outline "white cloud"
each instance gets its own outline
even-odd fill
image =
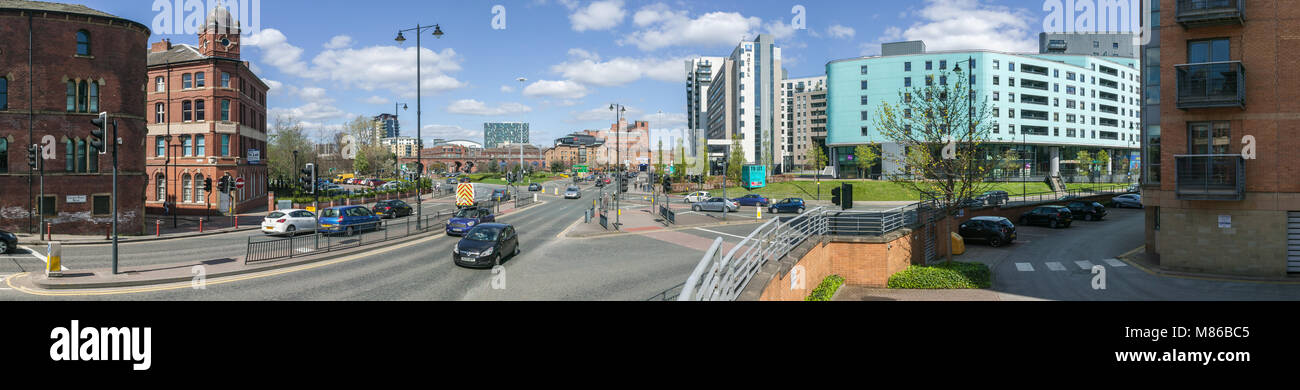
[[[552,66],[551,70],[570,80],[588,85],[609,86],[621,86],[638,80],[644,77],[662,81],[675,82],[684,82],[685,78],[682,66],[684,60],[692,56],[665,59],[620,57],[603,62],[597,54],[579,49],[571,49],[569,52],[572,58],[567,62]]]
[[[616,119],[616,113],[609,109],[608,104],[588,110],[572,112],[570,113],[572,118],[566,121],[571,123],[580,122],[600,122],[609,124],[613,124]],[[644,114],[643,110],[633,107],[625,107],[627,111],[623,113],[623,117],[629,122],[636,120],[643,120],[637,118]]]
[[[569,80],[555,81],[545,80],[541,80],[529,85],[522,91],[525,96],[541,96],[565,99],[575,99],[585,97],[588,93],[587,88],[579,83]]]
[[[384,98],[379,96],[372,96],[364,100],[365,103],[372,104],[383,104],[392,103],[391,99]]]
[[[334,37],[329,41],[322,46],[326,49],[340,49],[345,48],[351,46],[352,42],[352,37],[345,35],[339,35]]]
[[[623,0],[605,0],[593,2],[586,7],[579,9],[569,16],[574,31],[581,32],[591,30],[605,30],[621,24],[627,13],[623,8]]]
[[[348,117],[349,114],[334,106],[326,103],[316,102],[310,102],[301,106],[292,108],[271,108],[267,115],[272,118],[282,115],[295,118],[305,123],[312,122],[320,122],[336,120],[341,120]]]
[[[746,17],[736,12],[711,12],[692,19],[686,11],[673,11],[661,3],[644,7],[634,15],[634,24],[646,28],[628,35],[618,41],[619,45],[634,45],[645,52],[671,46],[701,46],[712,47],[737,44],[742,39],[753,36],[755,31],[762,26],[762,20],[757,17]]]
[[[850,39],[854,38],[856,32],[853,28],[837,24],[827,27],[827,34],[833,38]]]
[[[328,93],[325,89],[317,87],[307,87],[299,90],[298,95],[302,98],[309,101],[333,101],[333,99],[328,97]]]
[[[245,45],[260,48],[262,55],[262,61],[279,69],[283,72],[295,75],[301,75],[307,73],[308,65],[301,59],[303,50],[288,43],[287,37],[277,29],[267,28],[250,35],[244,42]]]
[[[567,8],[567,9],[572,10],[576,9],[579,5],[578,0],[559,0],[559,4],[560,3]]]
[[[480,101],[472,99],[462,99],[454,102],[446,108],[447,112],[454,114],[489,116],[496,116],[531,112],[532,108],[519,103],[503,103],[495,107],[490,107]]]
[[[783,20],[777,20],[766,23],[765,27],[766,33],[772,35],[773,40],[784,40],[793,36],[796,31],[792,25],[785,24]]]
[[[500,91],[504,93],[511,93],[515,90],[511,87],[506,85],[502,85],[501,87],[500,85]]]
[[[927,0],[927,5],[916,13],[922,21],[914,24],[901,31],[898,36],[906,40],[924,40],[928,50],[984,49],[1011,52],[1036,52],[1038,41],[1033,28],[1034,18],[1026,9],[1017,9],[1001,6],[984,5],[975,0]],[[886,30],[886,37],[890,37],[895,30]]]
[[[483,131],[480,129],[468,129],[453,125],[432,124],[423,126],[421,132],[421,136],[428,138],[438,138],[452,140],[469,140],[481,142],[483,137]],[[426,141],[426,146],[433,144],[431,142]]]
[[[297,94],[297,88],[291,85],[285,84],[279,81],[268,79],[264,79],[262,80],[268,87],[267,95],[271,97],[288,96]]]

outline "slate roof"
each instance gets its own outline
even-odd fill
[[[175,44],[170,50],[162,52],[150,52],[148,55],[147,66],[163,65],[169,63],[177,63],[208,58],[198,52],[197,48],[186,44]]]

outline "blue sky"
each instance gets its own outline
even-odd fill
[[[395,102],[407,103],[409,110],[400,112],[403,135],[416,135],[415,38],[408,33],[405,45],[394,42],[397,30],[421,24],[440,24],[445,34],[441,39],[423,36],[423,137],[481,140],[483,121],[529,121],[534,144],[550,145],[555,138],[577,130],[607,128],[615,117],[606,107],[613,101],[628,106],[631,120],[649,120],[657,136],[673,134],[685,125],[684,59],[700,55],[725,56],[743,38],[759,33],[772,33],[784,52],[785,66],[791,77],[821,75],[828,60],[878,53],[880,42],[922,38],[932,50],[973,48],[1035,52],[1044,17],[1043,0],[934,0],[918,1],[836,0],[766,1],[762,0],[668,1],[602,0],[429,1],[425,0],[325,1],[261,0],[259,29],[244,40],[243,57],[273,89],[267,98],[272,117],[289,114],[304,122],[309,132],[337,126],[355,116],[393,112]],[[85,0],[85,5],[152,26],[159,13],[151,9],[155,0]],[[195,34],[167,34],[157,28],[151,42],[169,37],[174,43],[196,44]],[[493,5],[505,6],[505,29],[493,29]],[[799,30],[792,7],[803,5],[805,28]]]

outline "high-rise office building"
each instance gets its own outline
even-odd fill
[[[774,44],[771,35],[761,34],[751,41],[742,41],[723,62],[720,69],[715,66],[713,78],[708,90],[708,110],[707,121],[709,158],[711,162],[711,171],[717,172],[733,143],[732,136],[740,137],[741,151],[747,163],[767,165],[769,172],[779,171],[779,167],[784,160],[783,141],[779,136],[780,122],[780,104],[781,80],[785,77],[781,65],[781,49]]]
[[[525,144],[529,143],[529,124],[524,122],[488,122],[484,124],[484,141],[483,146],[486,148],[495,148],[508,143],[521,143]]]
[[[400,136],[400,126],[397,115],[384,113],[372,118],[374,123],[372,130],[375,137],[381,138],[392,138]]]
[[[711,83],[715,67],[720,67],[726,59],[722,57],[701,57],[685,61],[687,96],[687,140],[685,145],[688,150],[687,155],[698,158],[698,150],[705,137],[707,129],[708,89]]]

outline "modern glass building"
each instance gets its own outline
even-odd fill
[[[508,143],[521,143],[525,144],[529,143],[529,124],[524,122],[488,122],[484,124],[484,142],[483,146],[486,148],[495,148]]]
[[[989,160],[1005,156],[1008,150],[1015,150],[1016,164],[1001,164],[992,172],[993,180],[1042,180],[1046,175],[1059,176],[1068,181],[1095,180],[1125,182],[1135,180],[1138,172],[1132,169],[1140,143],[1140,62],[1134,58],[1063,54],[1019,54],[983,50],[928,52],[917,42],[906,42],[911,49],[890,48],[889,55],[835,60],[826,65],[829,89],[827,100],[827,139],[831,162],[838,177],[900,173],[900,167],[888,160],[877,163],[871,172],[858,172],[853,154],[856,146],[866,144],[879,145],[878,153],[898,154],[901,148],[884,137],[876,128],[875,116],[882,104],[899,105],[901,91],[931,83],[945,84],[950,82],[940,74],[947,71],[952,78],[954,66],[960,65],[976,92],[975,101],[989,104],[993,123],[988,148]],[[1079,151],[1088,151],[1091,157],[1104,150],[1111,158],[1091,178],[1076,170],[1080,162],[1076,160]]]

